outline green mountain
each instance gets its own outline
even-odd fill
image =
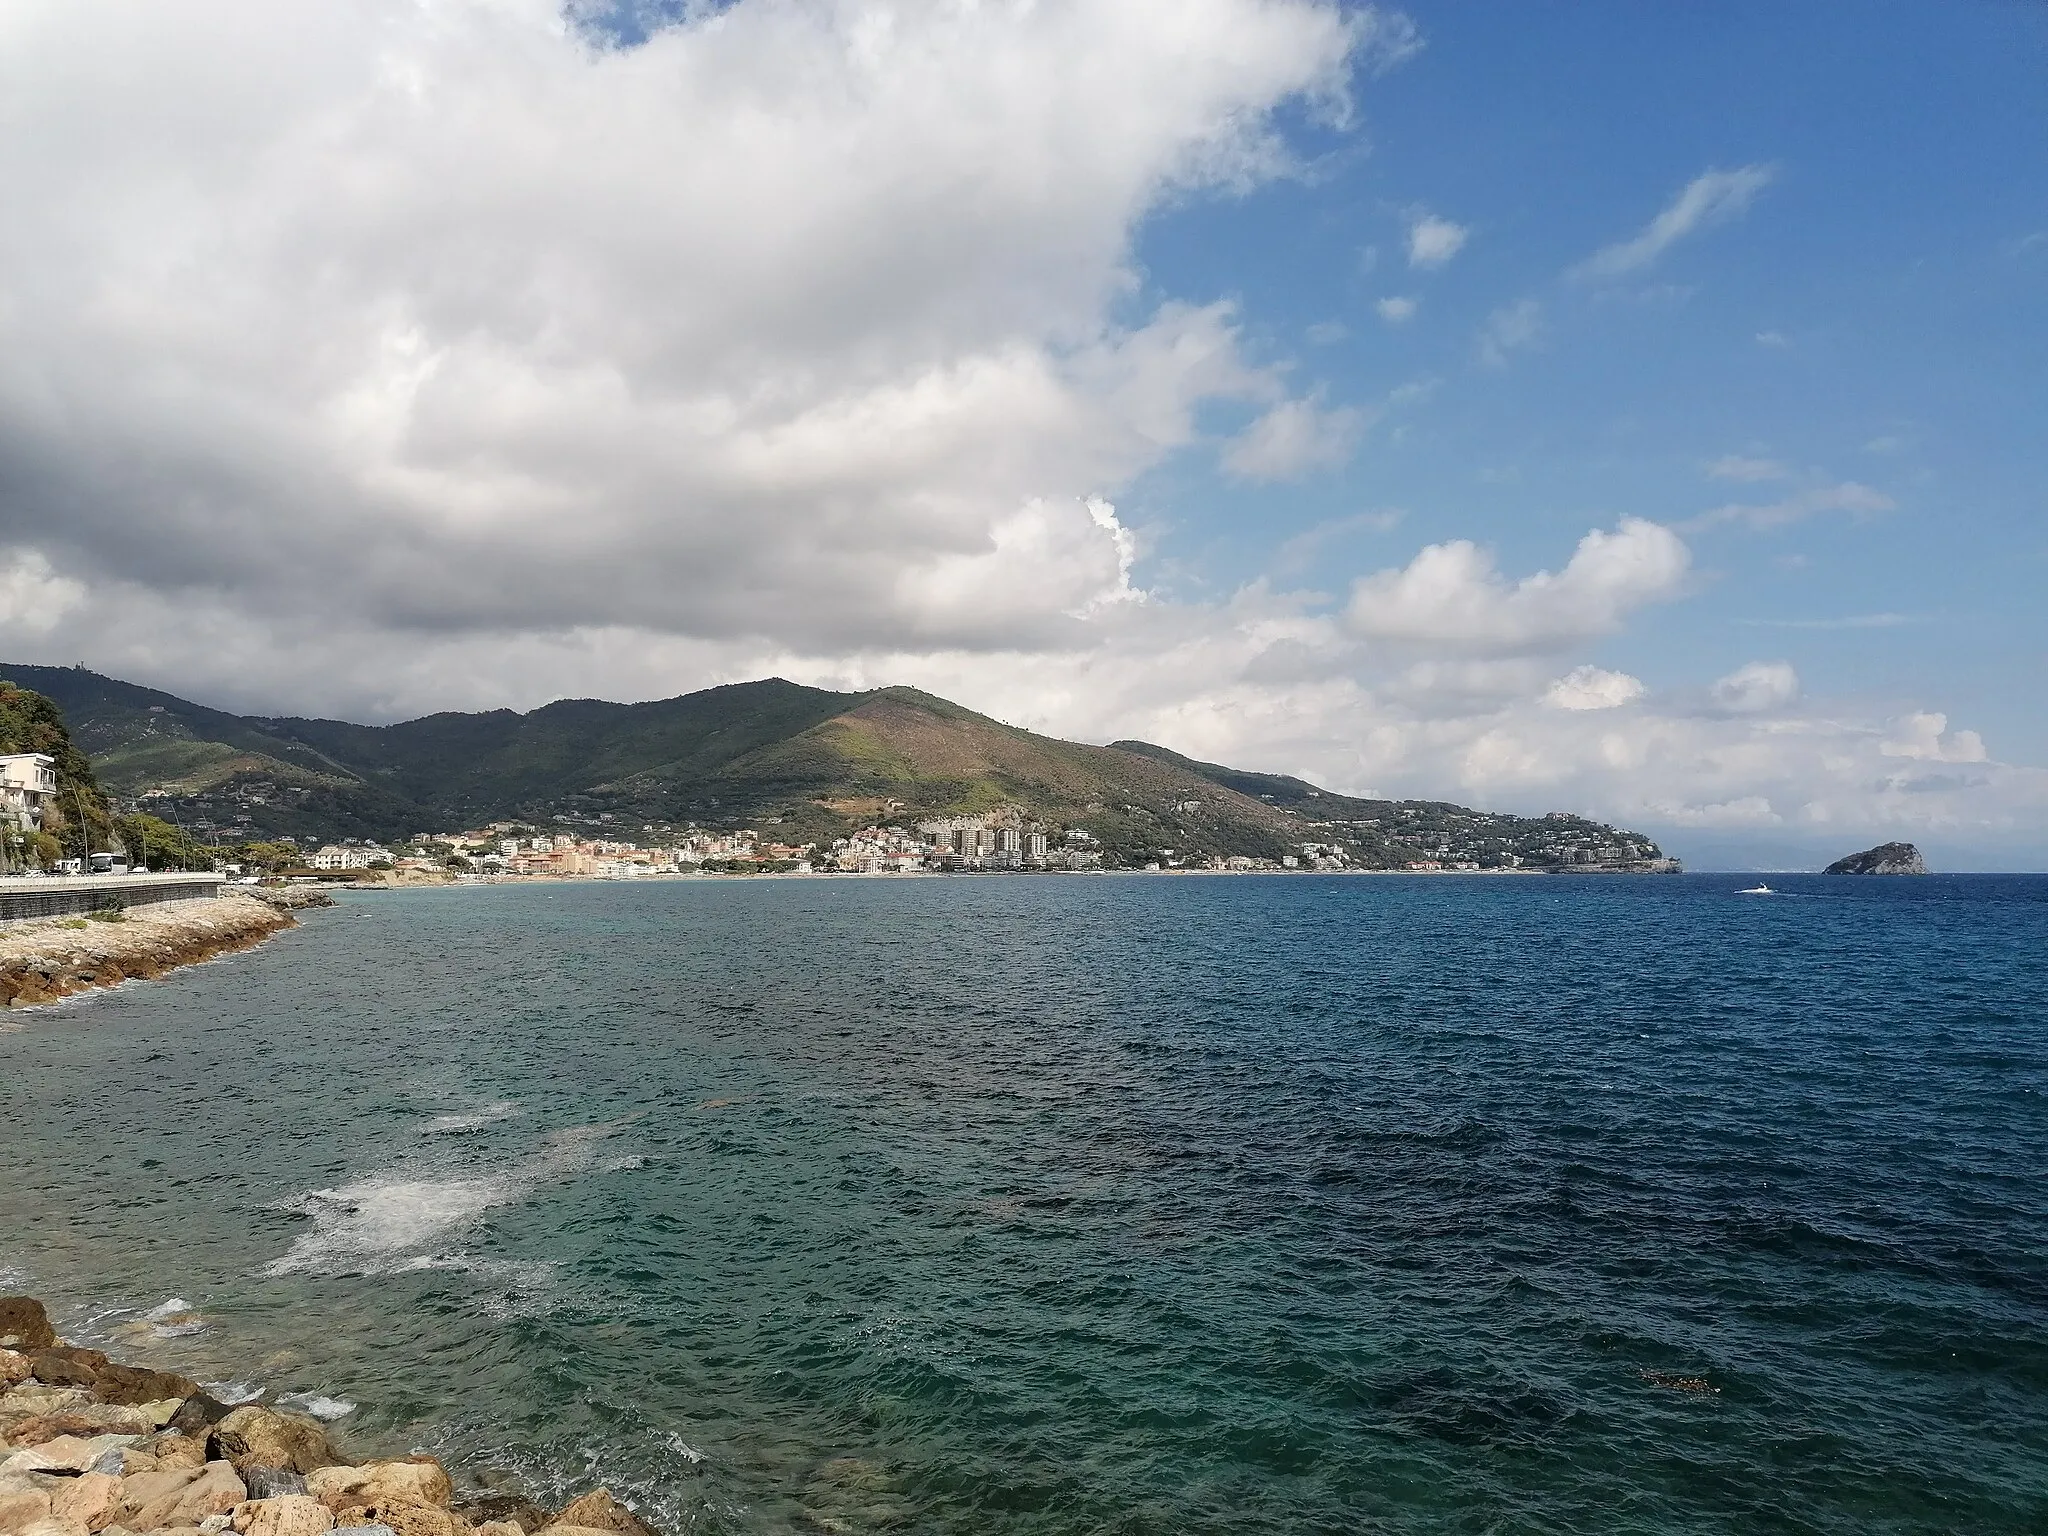
[[[289,717],[240,717],[76,668],[14,666],[0,673],[55,700],[109,791],[214,840],[389,838],[508,822],[612,829],[637,837],[643,828],[758,826],[789,843],[825,839],[861,825],[1016,807],[1049,825],[1092,832],[1111,863],[1220,855],[1279,858],[1311,840],[1373,865],[1449,855],[1492,864],[1511,851],[1529,863],[1576,843],[1654,855],[1648,841],[1569,816],[1530,821],[1428,802],[1364,801],[1332,794],[1295,778],[1241,772],[1133,741],[1098,747],[1038,736],[907,687],[841,694],[770,678],[637,705],[566,699],[529,712],[444,713],[384,727]]]

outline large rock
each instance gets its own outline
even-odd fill
[[[47,1517],[51,1511],[50,1486],[55,1480],[20,1474],[0,1475],[0,1536],[17,1536],[30,1525]]]
[[[452,1496],[452,1482],[437,1461],[423,1457],[320,1469],[307,1474],[307,1492],[339,1513],[356,1506],[392,1504],[416,1504],[447,1508]]]
[[[481,1495],[455,1503],[454,1508],[474,1525],[480,1534],[495,1527],[512,1527],[523,1536],[531,1536],[552,1522],[553,1518],[547,1510],[522,1495],[495,1493]],[[509,1532],[494,1531],[492,1536],[510,1536]]]
[[[619,1502],[606,1489],[600,1488],[578,1498],[558,1512],[551,1523],[555,1525],[610,1531],[626,1536],[655,1536],[653,1530],[631,1510]]]
[[[97,1351],[65,1347],[37,1350],[30,1355],[34,1379],[47,1385],[91,1388],[95,1384],[99,1371],[108,1364],[107,1356]]]
[[[9,1387],[28,1380],[32,1373],[32,1362],[28,1355],[9,1348],[0,1348],[0,1387]]]
[[[54,1472],[65,1474],[80,1474],[92,1469],[94,1465],[108,1450],[121,1448],[134,1443],[134,1437],[99,1435],[88,1438],[75,1435],[61,1435],[37,1445],[14,1452],[0,1462],[0,1473]]]
[[[180,1469],[139,1474],[123,1479],[119,1522],[133,1531],[148,1531],[166,1527],[197,1526],[209,1516],[226,1514],[247,1500],[247,1489],[229,1464],[215,1460],[198,1469]]]
[[[196,1382],[179,1375],[115,1364],[100,1351],[69,1347],[54,1347],[34,1351],[29,1357],[35,1380],[48,1385],[89,1389],[103,1402],[132,1407],[167,1400],[181,1401],[199,1390]]]
[[[198,1383],[181,1375],[108,1363],[99,1369],[92,1384],[92,1389],[103,1402],[134,1407],[170,1402],[175,1406],[199,1391]]]
[[[122,1406],[86,1403],[57,1413],[28,1418],[10,1423],[7,1437],[17,1447],[34,1446],[65,1435],[85,1437],[107,1434],[147,1436],[157,1428],[148,1415],[138,1409]]]
[[[170,1431],[153,1436],[139,1448],[154,1458],[161,1469],[196,1468],[204,1465],[208,1459],[207,1443],[204,1437]]]
[[[239,1467],[249,1466],[273,1467],[308,1474],[339,1462],[320,1426],[311,1420],[252,1405],[233,1410],[212,1429],[211,1442],[218,1455]]]
[[[286,1495],[249,1501],[237,1507],[233,1514],[232,1529],[243,1536],[322,1536],[334,1527],[334,1513],[321,1501],[302,1495]]]
[[[1927,873],[1923,858],[1916,846],[1910,843],[1891,842],[1851,855],[1829,865],[1822,873],[1832,875],[1845,874],[1862,875],[1923,875]]]
[[[25,1353],[55,1347],[56,1337],[43,1304],[34,1298],[25,1296],[0,1297],[0,1345]]]
[[[386,1526],[395,1536],[473,1536],[468,1523],[448,1509],[424,1503],[396,1502],[345,1506],[335,1512],[336,1527]]]
[[[74,1478],[63,1479],[51,1497],[51,1513],[56,1516],[81,1521],[89,1532],[98,1532],[113,1523],[121,1503],[121,1478],[97,1472],[88,1472]]]
[[[306,1496],[308,1491],[305,1477],[289,1469],[259,1466],[250,1466],[240,1470],[252,1502],[288,1496]]]
[[[197,1390],[187,1396],[169,1419],[167,1427],[190,1435],[200,1435],[225,1418],[233,1411],[230,1405],[222,1403],[203,1390]]]
[[[88,1536],[87,1529],[83,1523],[72,1518],[57,1516],[53,1514],[26,1526],[20,1536]]]

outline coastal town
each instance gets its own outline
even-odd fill
[[[1318,826],[1319,839],[1302,841],[1277,858],[1188,854],[1161,848],[1158,858],[1127,866],[1110,861],[1098,837],[1084,828],[1049,826],[1014,811],[869,825],[828,842],[788,843],[755,827],[728,831],[642,825],[639,840],[537,829],[509,821],[460,832],[423,833],[390,845],[348,839],[305,852],[301,863],[313,872],[388,871],[401,878],[565,877],[628,878],[653,875],[778,873],[863,875],[986,872],[1091,872],[1123,867],[1152,872],[1413,872],[1674,871],[1678,866],[1645,840],[1599,828],[1559,813],[1552,839],[1528,857],[1507,847],[1483,825],[1456,832],[1416,829],[1392,858],[1382,840],[1366,845],[1355,831]]]

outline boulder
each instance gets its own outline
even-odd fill
[[[473,1526],[474,1536],[527,1536],[525,1528],[511,1521],[490,1521]]]
[[[1884,875],[1925,875],[1927,871],[1923,858],[1916,846],[1910,843],[1891,842],[1845,857],[1827,866],[1823,874]]]
[[[346,1506],[335,1513],[336,1529],[378,1525],[386,1527],[396,1536],[471,1536],[471,1528],[465,1520],[448,1509],[424,1503],[397,1502]]]
[[[202,1390],[197,1390],[186,1397],[167,1422],[168,1427],[187,1434],[199,1435],[228,1416],[232,1409]]]
[[[0,1536],[16,1536],[30,1525],[48,1516],[51,1511],[50,1486],[52,1480],[21,1475],[0,1475]]]
[[[232,1529],[243,1536],[322,1536],[334,1527],[334,1515],[324,1503],[303,1495],[285,1495],[252,1500],[237,1507],[233,1514]]]
[[[23,1529],[19,1536],[89,1536],[83,1523],[73,1519],[51,1515],[30,1524]]]
[[[320,1426],[313,1421],[260,1406],[251,1405],[235,1409],[212,1428],[210,1442],[216,1454],[240,1467],[259,1466],[287,1469],[304,1475],[339,1462]]]
[[[51,1348],[33,1352],[30,1357],[33,1374],[36,1380],[48,1385],[91,1388],[97,1379],[98,1371],[109,1363],[104,1355],[96,1351],[66,1348]]]
[[[535,1536],[603,1536],[602,1528],[576,1526],[558,1522],[545,1527]]]
[[[13,1386],[29,1379],[32,1373],[32,1364],[29,1356],[13,1349],[0,1348],[0,1387]]]
[[[0,1345],[19,1351],[30,1352],[52,1348],[56,1343],[56,1337],[42,1302],[27,1296],[0,1297]]]
[[[215,1461],[196,1469],[179,1469],[149,1473],[123,1479],[120,1521],[135,1531],[177,1526],[196,1526],[210,1515],[225,1514],[247,1500],[247,1489],[228,1463]]]
[[[156,1428],[147,1415],[135,1409],[122,1406],[86,1403],[52,1414],[37,1416],[13,1422],[7,1431],[8,1437],[17,1447],[37,1445],[62,1436],[90,1437],[103,1434],[146,1436]]]
[[[242,1470],[243,1479],[249,1490],[251,1501],[257,1501],[289,1496],[303,1496],[307,1494],[307,1484],[304,1476],[289,1469],[257,1466],[252,1466]]]
[[[576,1499],[556,1514],[551,1524],[588,1529],[607,1530],[626,1536],[656,1536],[651,1528],[631,1510],[619,1502],[605,1489],[599,1488]]]
[[[74,1478],[64,1479],[51,1496],[51,1514],[80,1521],[89,1532],[98,1532],[113,1523],[121,1503],[121,1478],[90,1470]]]
[[[550,1524],[553,1518],[548,1511],[523,1496],[508,1494],[487,1494],[460,1502],[453,1507],[481,1531],[490,1528],[511,1526],[528,1536]],[[505,1536],[502,1532],[494,1532],[494,1536]]]
[[[155,1458],[159,1468],[196,1468],[204,1465],[208,1458],[206,1441],[203,1437],[169,1431],[150,1438],[138,1448]]]
[[[103,1402],[127,1406],[154,1404],[168,1400],[181,1402],[199,1391],[198,1384],[189,1378],[174,1374],[104,1362],[97,1370],[91,1388]]]
[[[89,1438],[67,1433],[15,1452],[0,1463],[0,1472],[31,1472],[84,1473],[110,1448],[130,1443],[130,1437],[96,1436]]]
[[[339,1513],[354,1506],[390,1504],[416,1504],[447,1508],[452,1496],[452,1483],[437,1461],[423,1457],[320,1469],[307,1474],[307,1491]]]

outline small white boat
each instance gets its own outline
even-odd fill
[[[1766,895],[1777,894],[1768,885],[1760,882],[1757,886],[1738,891],[1737,894],[1748,895]]]

